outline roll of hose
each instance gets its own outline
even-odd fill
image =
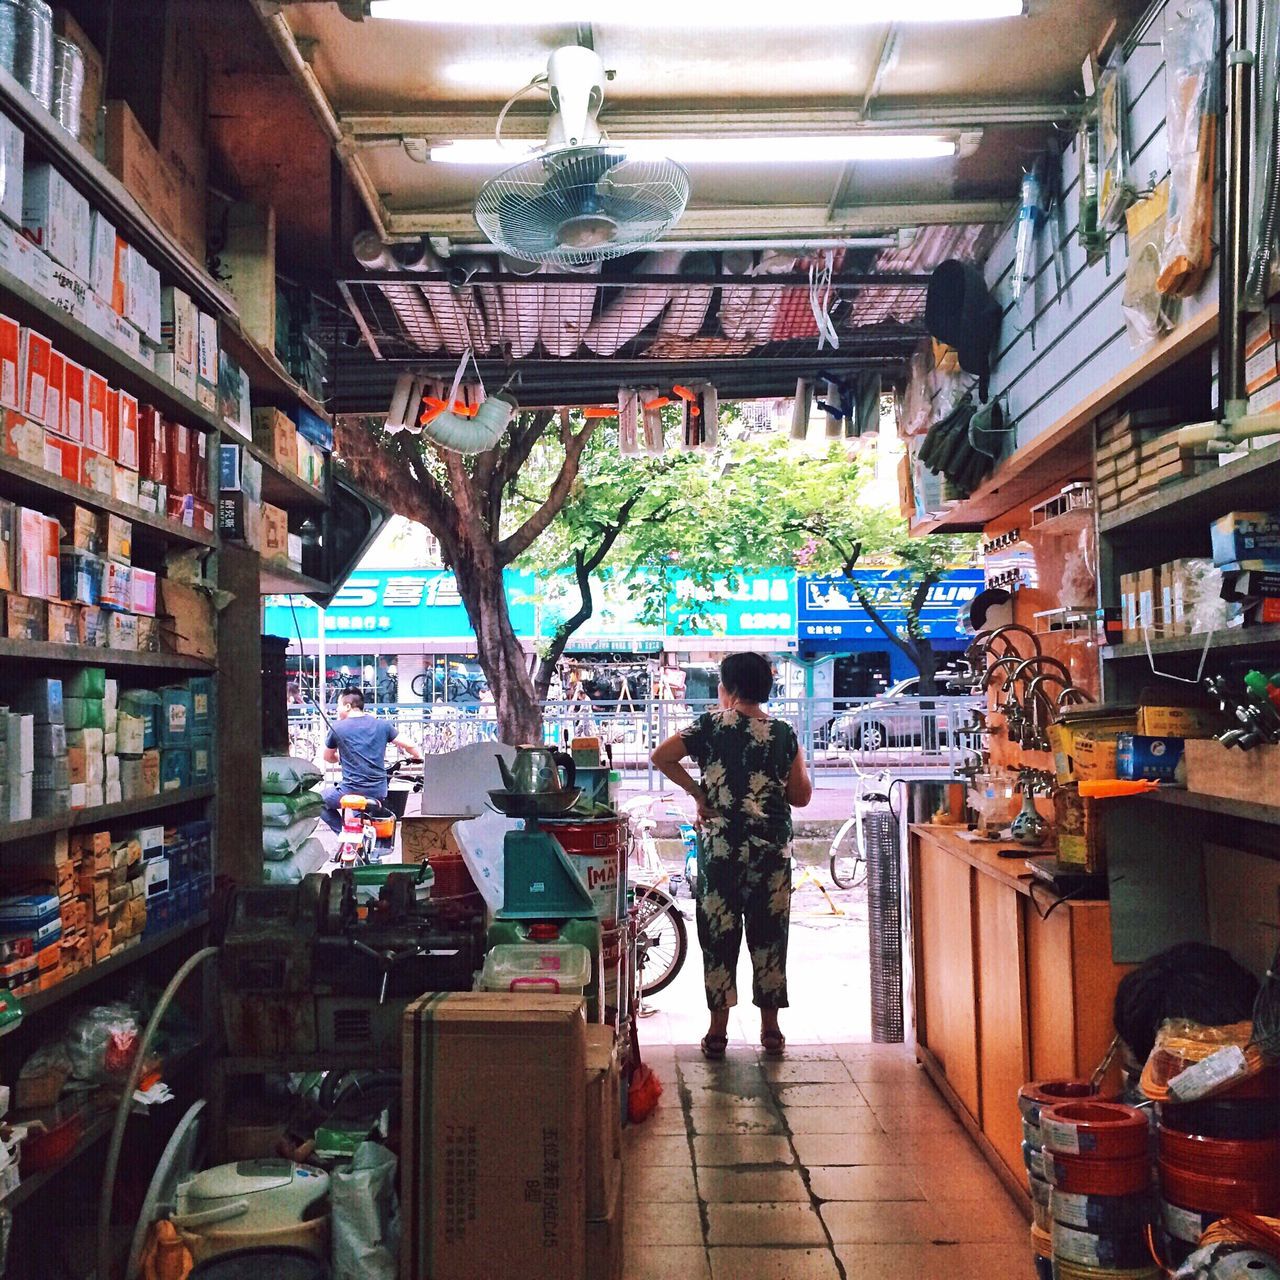
[[[1079,1194],[1053,1189],[1050,1205],[1051,1217],[1066,1226],[1101,1234],[1119,1233],[1144,1227],[1154,1216],[1155,1208],[1150,1192],[1120,1197]]]
[[[1280,1138],[1252,1140],[1232,1140],[1212,1138],[1198,1134],[1181,1132],[1162,1124],[1159,1130],[1159,1152],[1162,1163],[1177,1166],[1199,1175],[1249,1182],[1275,1181],[1280,1178]]]
[[[1171,1130],[1215,1139],[1252,1141],[1280,1137],[1280,1102],[1265,1099],[1239,1100],[1221,1096],[1181,1105],[1163,1105],[1160,1109],[1160,1123]]]
[[[1255,1215],[1251,1219],[1238,1219],[1232,1215],[1218,1220],[1206,1229],[1199,1241],[1201,1248],[1223,1243],[1241,1243],[1277,1255],[1277,1237],[1280,1233],[1280,1219]]]
[[[1085,1266],[1113,1270],[1139,1269],[1150,1263],[1151,1258],[1145,1226],[1121,1234],[1106,1235],[1087,1232],[1055,1222],[1052,1229],[1053,1251],[1055,1258]]]
[[[1111,1269],[1090,1267],[1055,1257],[1054,1264],[1054,1273],[1056,1280],[1160,1280],[1162,1269],[1154,1264],[1146,1267],[1131,1269]]]
[[[1034,1123],[1024,1118],[1021,1123],[1024,1143],[1038,1150],[1043,1148],[1044,1144],[1043,1132],[1038,1123]]]
[[[1269,1065],[1212,1096],[1217,1099],[1230,1100],[1252,1100],[1257,1099],[1280,1100],[1280,1067]]]
[[[1052,1188],[1049,1182],[1031,1175],[1029,1182],[1034,1224],[1045,1232],[1049,1231],[1052,1222],[1051,1205]]]
[[[1170,1237],[1197,1246],[1203,1234],[1222,1216],[1217,1213],[1185,1208],[1162,1198],[1160,1202],[1160,1218],[1165,1231]]]
[[[1064,1102],[1096,1098],[1099,1093],[1089,1080],[1061,1079],[1027,1083],[1020,1088],[1018,1098],[1019,1109],[1023,1119],[1039,1126],[1041,1109],[1051,1107]]]
[[[1122,1159],[1105,1159],[1044,1152],[1044,1161],[1047,1179],[1058,1190],[1094,1196],[1132,1196],[1144,1192],[1150,1186],[1150,1166],[1147,1156]]]
[[[1048,1177],[1046,1166],[1046,1153],[1040,1148],[1033,1147],[1025,1140],[1022,1144],[1022,1153],[1029,1177],[1047,1181]]]
[[[1034,1224],[1031,1229],[1031,1244],[1037,1280],[1053,1280],[1052,1238],[1050,1233]]]
[[[1280,1171],[1274,1171],[1264,1180],[1256,1181],[1233,1179],[1187,1170],[1181,1166],[1161,1160],[1159,1167],[1160,1184],[1164,1198],[1171,1203],[1189,1209],[1221,1216],[1236,1210],[1265,1214],[1276,1214],[1280,1209]]]
[[[1061,1104],[1042,1110],[1040,1120],[1045,1149],[1057,1154],[1087,1156],[1102,1159],[1128,1159],[1144,1157],[1148,1154],[1149,1123],[1145,1114],[1136,1108],[1122,1104],[1089,1100]]]

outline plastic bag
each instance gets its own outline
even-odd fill
[[[303,859],[297,854],[292,854],[281,859],[264,861],[262,869],[262,883],[276,885],[299,884],[303,878]]]
[[[264,828],[263,839],[263,849],[264,857],[272,862],[282,860],[295,853],[312,834],[316,827],[318,819],[311,815],[285,828],[271,827]]]
[[[1098,195],[1098,222],[1100,227],[1118,227],[1125,208],[1126,139],[1125,132],[1126,109],[1123,78],[1123,62],[1117,54],[1100,76],[1098,84],[1098,153],[1099,164]]]
[[[396,1280],[398,1273],[399,1237],[399,1211],[395,1188],[396,1158],[388,1149],[376,1143],[363,1142],[356,1148],[349,1166],[334,1171],[331,1190],[332,1268],[333,1280]]]
[[[1153,195],[1136,203],[1126,211],[1129,245],[1129,254],[1122,297],[1122,309],[1131,346],[1136,349],[1146,346],[1173,328],[1179,307],[1178,299],[1159,290],[1157,284],[1167,224],[1168,181],[1160,183]]]
[[[261,784],[264,795],[290,795],[298,791],[311,788],[323,778],[323,771],[311,761],[296,757],[264,756],[261,763]]]
[[[1189,0],[1168,10],[1164,49],[1166,68],[1166,128],[1170,169],[1169,208],[1157,284],[1160,292],[1185,297],[1197,292],[1212,260],[1217,138],[1217,112],[1216,5],[1210,0]]]
[[[127,1074],[137,1050],[141,1031],[137,1014],[128,1004],[115,1003],[91,1008],[77,1014],[71,1019],[64,1037],[64,1044],[71,1062],[73,1075],[78,1080],[89,1082],[106,1082],[120,1079]]]
[[[305,790],[286,795],[276,795],[264,794],[262,808],[264,827],[289,827],[307,817],[317,818],[324,807],[323,796],[316,790]]]
[[[1251,1044],[1252,1022],[1246,1021],[1220,1026],[1208,1026],[1186,1019],[1168,1019],[1161,1026],[1141,1077],[1142,1092],[1149,1100],[1164,1101],[1174,1096],[1175,1082],[1182,1073],[1225,1048],[1234,1047],[1244,1052],[1243,1072],[1221,1081],[1217,1087],[1204,1089],[1197,1096],[1209,1096],[1261,1071],[1265,1064],[1260,1050]]]

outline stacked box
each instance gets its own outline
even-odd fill
[[[9,820],[13,822],[29,820],[33,815],[34,775],[34,716],[10,711],[3,716],[6,724],[6,788],[8,804],[7,809]]]
[[[12,700],[14,707],[25,715],[31,716],[31,817],[49,817],[65,813],[70,809],[71,797],[65,734],[65,703],[62,680],[44,677],[24,682],[15,689]]]
[[[19,996],[49,988],[61,979],[61,903],[57,893],[38,892],[9,894],[0,898],[0,983]]]
[[[1110,511],[1146,495],[1166,484],[1192,476],[1213,467],[1212,460],[1196,458],[1180,449],[1177,442],[1176,413],[1171,408],[1122,411],[1113,410],[1099,418],[1097,424],[1096,479],[1097,501],[1102,512]]]

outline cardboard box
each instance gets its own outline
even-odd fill
[[[161,619],[161,638],[164,651],[213,660],[216,656],[216,626],[213,606],[208,596],[192,587],[162,577],[159,581],[159,604],[158,613]]]
[[[62,431],[68,439],[78,443],[83,442],[85,429],[86,407],[86,374],[82,365],[63,357]]]
[[[45,425],[50,430],[61,435],[65,435],[65,411],[64,402],[66,358],[54,348],[50,353],[49,372],[46,393]]]
[[[139,442],[139,471],[141,479],[165,483],[167,474],[166,447],[167,434],[163,418],[157,409],[149,405],[141,405],[139,411],[139,424],[138,428]]]
[[[1164,782],[1180,781],[1183,774],[1184,739],[1174,737],[1155,737],[1126,733],[1117,738],[1116,774],[1118,778],[1128,780],[1148,779]]]
[[[66,8],[57,8],[54,12],[54,31],[74,43],[83,55],[84,73],[81,97],[78,138],[91,153],[96,150],[99,112],[104,102],[105,90],[105,69],[102,56]]]
[[[45,432],[41,424],[29,420],[15,410],[3,410],[4,420],[4,452],[10,456],[35,466],[43,468],[45,464],[44,442]]]
[[[104,159],[107,167],[123,184],[169,236],[182,243],[185,235],[180,189],[172,176],[166,169],[157,150],[126,103],[118,100],[107,102],[103,142]]]
[[[8,638],[32,641],[42,641],[47,639],[47,603],[42,599],[35,599],[12,593],[5,596],[5,634]]]
[[[139,407],[136,398],[123,391],[117,391],[116,396],[116,412],[114,416],[114,431],[108,443],[108,454],[119,465],[134,471],[138,470],[139,460]]]
[[[106,454],[108,450],[108,385],[105,377],[89,369],[86,373],[86,396],[85,443],[88,448],[99,454]]]
[[[72,483],[79,484],[82,476],[82,446],[46,430],[44,438],[44,448],[43,465],[46,470]]]
[[[404,1141],[402,1147],[402,1280],[491,1280],[495,1276],[521,1276],[523,1280],[559,1280],[585,1274],[585,1090],[569,1086],[586,1074],[586,1027],[581,999],[565,996],[443,992],[421,998],[407,1008],[403,1021]]]
[[[237,300],[241,326],[244,332],[269,351],[274,351],[276,336],[276,272],[275,255],[276,233],[275,213],[272,207],[237,202],[227,211],[225,225],[226,241],[218,256],[226,277],[226,284]]]
[[[0,499],[0,591],[8,592],[14,590],[16,583],[17,562],[16,558],[17,546],[18,507],[8,500]]]
[[[616,1039],[611,1026],[587,1025],[586,1064],[586,1194],[588,1220],[607,1218],[613,1200],[616,1195],[622,1160],[620,1072],[616,1054]]]
[[[586,1280],[623,1280],[624,1239],[625,1231],[625,1196],[622,1164],[619,1160],[613,1199],[602,1217],[588,1220],[586,1230]]]
[[[1143,706],[1138,709],[1137,727],[1138,733],[1152,737],[1201,738],[1211,737],[1229,727],[1224,715],[1216,709],[1207,707],[1169,706]]]
[[[1214,739],[1189,739],[1185,745],[1187,791],[1200,794],[1260,803],[1271,803],[1280,792],[1280,745],[1264,744],[1245,752],[1228,748]]]
[[[34,598],[46,599],[58,595],[58,586],[51,588],[50,563],[50,535],[49,520],[41,512],[26,508],[20,508],[17,515],[17,589],[20,594]],[[52,557],[57,561],[56,535]]]
[[[90,211],[88,202],[57,169],[47,162],[33,162],[24,166],[22,224],[27,235],[55,261],[82,279],[89,274],[90,226]]]
[[[261,532],[260,552],[264,560],[288,562],[288,516],[285,511],[268,503],[262,502],[260,506]]]
[[[23,219],[24,136],[22,130],[7,116],[0,114],[0,216],[16,227],[21,227]]]
[[[1280,512],[1242,511],[1229,513],[1213,523],[1211,530],[1213,563],[1220,568],[1238,570],[1280,570]]]
[[[139,488],[140,482],[138,472],[116,462],[114,469],[114,480],[113,495],[116,500],[136,507],[140,505],[139,496]]]
[[[22,329],[16,321],[0,314],[0,406],[14,410],[21,410],[19,371],[20,367],[21,351],[20,335]]]
[[[19,410],[29,418],[41,423],[45,421],[47,402],[47,389],[52,351],[50,340],[28,328],[23,328],[20,333],[19,356]]]
[[[81,484],[95,492],[109,497],[113,495],[115,487],[115,463],[103,454],[92,450],[87,446],[82,446],[82,467]]]
[[[109,513],[105,518],[104,553],[107,559],[122,565],[131,564],[132,548],[132,523],[122,517]]]
[[[262,529],[261,506],[243,492],[225,492],[220,495],[218,506],[218,527],[223,538],[242,542],[252,549],[259,549],[262,544]]]
[[[84,323],[91,322],[90,299],[96,299],[85,282],[77,274],[55,263],[49,262],[49,278],[46,293],[51,303],[70,316]]]
[[[251,439],[252,433],[249,381],[242,368],[227,351],[219,349],[218,410],[225,424],[244,438]]]
[[[184,423],[165,420],[165,443],[166,469],[165,482],[171,495],[190,495],[193,491],[193,481],[191,429]]]
[[[263,407],[252,410],[253,442],[281,468],[290,474],[298,471],[298,439],[297,430],[292,420],[280,410],[272,407]]]
[[[117,231],[114,225],[96,208],[91,211],[90,234],[90,262],[87,282],[90,288],[102,299],[108,303],[112,301],[114,291]]]
[[[203,407],[216,411],[218,403],[219,361],[219,349],[217,317],[209,313],[199,312],[197,326],[197,400]]]

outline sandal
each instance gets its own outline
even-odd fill
[[[707,1060],[716,1061],[721,1060],[725,1057],[728,1041],[727,1035],[716,1035],[708,1034],[701,1039],[701,1052]]]
[[[772,1059],[782,1058],[785,1053],[785,1037],[779,1030],[769,1032],[762,1032],[760,1040],[765,1056]]]

